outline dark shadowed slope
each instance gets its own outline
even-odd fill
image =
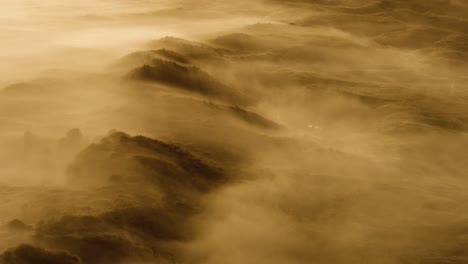
[[[92,264],[105,263],[121,263],[129,259],[144,260],[177,261],[177,243],[193,239],[196,235],[196,229],[190,218],[201,211],[202,206],[199,201],[201,196],[227,181],[226,175],[213,164],[207,163],[177,146],[141,136],[132,137],[120,132],[112,132],[98,143],[90,146],[81,152],[70,168],[70,181],[78,188],[86,186],[90,194],[107,189],[118,191],[127,190],[120,195],[130,202],[127,206],[121,205],[101,213],[86,215],[66,215],[58,218],[51,218],[38,224],[35,233],[35,241],[53,251],[23,245],[4,253],[2,256],[5,264],[34,263],[88,263]],[[131,197],[147,190],[147,185],[160,194],[151,196],[146,203],[132,205]]]
[[[64,252],[49,251],[39,248],[28,245],[21,245],[14,249],[8,251],[4,253],[1,257],[1,263],[10,264],[27,264],[31,263],[44,264],[77,264],[82,263],[78,257],[69,254]]]
[[[164,48],[173,50],[176,52],[183,54],[188,58],[204,62],[212,62],[210,63],[222,62],[224,54],[228,54],[228,50],[213,47],[202,43],[186,40],[180,38],[170,37],[167,37],[147,43],[147,47],[153,49],[157,49]]]
[[[141,66],[143,64],[151,64],[154,59],[162,59],[166,60],[173,61],[180,64],[189,64],[190,60],[182,54],[173,51],[169,49],[157,49],[159,50],[138,51],[127,55],[118,61],[115,65],[116,68],[121,68],[130,69],[137,66]]]
[[[222,179],[222,174],[215,169],[206,164],[189,153],[184,151],[177,146],[169,144],[156,140],[149,139],[142,136],[132,137],[122,133],[116,132],[103,139],[100,144],[95,144],[90,146],[79,154],[75,163],[70,167],[71,181],[82,182],[91,181],[104,182],[110,179],[109,177],[115,174],[121,175],[124,179],[128,178],[132,180],[144,180],[163,184],[167,181],[173,181],[178,184],[182,185],[186,184],[190,188],[204,190],[208,190],[210,185],[215,185],[218,181]],[[132,175],[122,175],[127,171],[132,172]],[[170,172],[170,176],[165,174]],[[163,192],[167,190],[161,188]]]
[[[130,79],[149,82],[157,82],[170,85],[181,88],[185,90],[204,95],[208,97],[219,99],[223,101],[230,102],[237,104],[246,104],[248,101],[247,97],[241,94],[234,89],[223,84],[199,68],[192,66],[185,66],[174,62],[162,60],[153,59],[151,63],[132,70],[128,75]]]

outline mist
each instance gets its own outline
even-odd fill
[[[330,263],[434,264],[467,262],[468,202],[466,160],[468,121],[468,5],[463,1],[312,0],[277,1],[273,0],[237,1],[92,0],[3,0],[0,15],[0,184],[0,264],[103,264],[188,263],[192,264],[231,263]]]

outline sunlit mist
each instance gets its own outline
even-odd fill
[[[468,4],[462,0],[255,0],[251,1],[163,0],[0,0],[0,235],[0,264],[121,264],[178,263],[196,264],[371,263],[396,264],[459,264],[468,262],[468,178],[466,157],[468,146]]]

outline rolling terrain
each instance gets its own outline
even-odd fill
[[[468,143],[468,3],[462,0],[290,0],[220,1],[106,0],[97,2],[89,0],[4,0],[0,13],[0,151],[0,264],[117,264],[182,263],[193,264],[304,263],[468,264],[468,178],[466,158]]]

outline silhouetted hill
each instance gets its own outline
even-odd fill
[[[190,59],[202,61],[220,62],[225,54],[229,54],[228,50],[217,48],[201,43],[182,39],[173,37],[166,37],[161,39],[149,42],[146,46],[151,49],[159,49],[163,48],[170,49],[183,55]]]
[[[98,143],[90,146],[81,152],[70,168],[70,182],[78,186],[104,186],[116,190],[121,186],[132,184],[143,186],[149,186],[162,194],[163,200],[158,203],[156,196],[146,204],[119,208],[109,208],[105,213],[85,215],[68,215],[40,223],[36,230],[36,236],[42,245],[67,253],[54,253],[38,248],[27,246],[21,246],[11,251],[5,252],[3,256],[7,264],[32,263],[33,259],[47,263],[81,263],[78,258],[85,263],[95,264],[120,263],[126,260],[171,260],[175,258],[176,248],[171,243],[177,241],[185,241],[194,237],[195,231],[190,221],[191,216],[199,211],[201,196],[226,182],[228,180],[220,169],[201,160],[189,152],[171,144],[141,136],[132,137],[121,132],[112,132]]]
[[[77,264],[82,263],[78,257],[69,254],[65,252],[60,252],[50,251],[40,248],[25,244],[9,250],[3,253],[0,257],[1,263],[8,264],[30,264],[34,263],[41,264]]]
[[[248,100],[248,99],[232,88],[225,85],[211,76],[206,72],[195,66],[186,66],[174,62],[156,59],[153,59],[150,65],[145,65],[137,68],[131,71],[127,74],[128,78],[140,81],[161,83],[171,85],[188,91],[193,92],[210,97],[237,104],[245,104]]]
[[[171,61],[181,64],[189,64],[190,60],[181,54],[168,49],[157,49],[159,50],[138,51],[127,55],[120,59],[115,65],[118,68],[130,68],[146,64],[151,64],[155,59],[159,59]]]

